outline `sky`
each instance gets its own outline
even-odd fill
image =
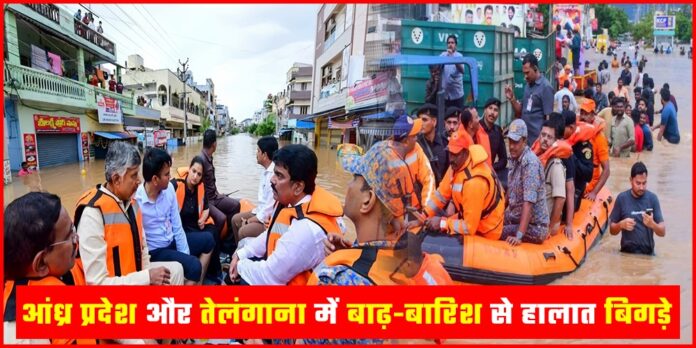
[[[269,93],[275,94],[285,88],[287,72],[294,62],[313,64],[315,20],[319,5],[253,5],[231,4],[216,5],[190,4],[163,5],[155,4],[81,4],[91,8],[97,21],[101,20],[105,37],[116,43],[118,64],[124,65],[129,54],[138,54],[143,57],[145,67],[152,69],[168,68],[176,73],[179,60],[184,61],[189,57],[189,67],[197,84],[204,84],[206,78],[212,78],[218,97],[217,102],[228,106],[230,115],[239,121],[253,116],[254,111],[261,109],[264,100]],[[85,9],[77,4],[67,4],[62,6],[73,13],[80,7],[84,15]]]

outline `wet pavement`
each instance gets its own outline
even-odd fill
[[[681,136],[681,144],[656,143],[653,151],[636,154],[624,159],[611,158],[611,175],[607,184],[614,196],[630,188],[629,179],[630,166],[637,160],[643,161],[649,169],[648,189],[658,194],[668,230],[664,238],[656,237],[656,256],[652,257],[621,254],[619,250],[620,235],[612,236],[607,233],[595,248],[591,250],[584,264],[575,272],[553,283],[558,284],[637,285],[672,284],[681,286],[681,339],[659,342],[680,343],[690,342],[692,332],[692,248],[693,240],[691,215],[692,209],[692,61],[678,54],[656,56],[651,52],[644,51],[648,61],[645,70],[653,79],[658,90],[665,82],[669,83],[679,106],[678,119]],[[214,156],[219,192],[226,193],[239,190],[233,197],[255,201],[261,167],[256,164],[256,139],[246,134],[240,134],[219,139],[217,152]],[[13,178],[14,182],[4,188],[4,204],[36,187],[61,195],[65,207],[72,213],[76,201],[85,190],[104,181],[103,161],[95,161],[84,164],[75,164],[46,169],[39,174],[23,178]],[[350,175],[344,172],[336,160],[336,151],[325,148],[315,149],[319,160],[318,183],[343,200]],[[191,158],[200,152],[201,142],[173,150],[174,167],[187,166]],[[506,343],[561,343],[553,340],[511,340]],[[612,80],[605,92],[612,90],[620,73],[619,69],[612,69]],[[602,60],[611,57],[588,54],[593,68]],[[564,340],[563,343],[601,343],[597,340]],[[464,340],[457,343],[485,343],[490,341],[480,340]],[[84,176],[79,173],[83,167],[87,171]]]

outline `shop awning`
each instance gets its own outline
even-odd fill
[[[364,120],[379,120],[390,119],[394,119],[393,113],[389,112],[379,112],[381,113],[369,114],[371,115],[362,116],[360,117]]]
[[[362,127],[360,128],[359,129],[359,133],[365,135],[382,136],[389,137],[387,136],[391,136],[395,133],[394,132],[392,128],[370,128]]]
[[[298,120],[296,124],[296,128],[303,129],[313,129],[315,128],[315,124],[313,122],[305,121],[300,121]]]
[[[108,132],[98,131],[94,133],[94,134],[110,140],[116,140],[127,139],[136,138],[136,135],[131,134],[127,132]]]

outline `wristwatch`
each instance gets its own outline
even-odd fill
[[[516,238],[521,241],[524,235],[525,234],[521,231],[517,231]]]
[[[447,229],[447,223],[445,218],[441,218],[440,223],[440,227],[441,231],[446,231]]]

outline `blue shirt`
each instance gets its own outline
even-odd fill
[[[643,149],[648,151],[652,151],[653,147],[653,140],[650,128],[650,126],[646,123],[641,126],[643,131],[644,136],[643,145]]]
[[[665,125],[665,130],[663,136],[671,143],[679,143],[680,137],[677,121],[677,115],[675,107],[673,103],[670,100],[664,107],[662,111],[661,121],[661,125]]]
[[[139,206],[142,216],[142,228],[150,251],[170,246],[173,241],[175,241],[177,250],[182,253],[190,254],[185,233],[181,221],[179,213],[179,209],[174,188],[170,181],[166,190],[161,191],[154,202],[150,200],[145,189],[144,184],[140,185],[136,191],[135,198]]]
[[[464,97],[463,84],[463,74],[457,69],[457,65],[453,64],[445,64],[443,70],[442,75],[442,79],[441,83],[442,87],[445,92],[445,96],[447,100],[455,100]],[[450,57],[462,57],[462,54],[456,51]],[[439,56],[449,56],[447,50]]]

